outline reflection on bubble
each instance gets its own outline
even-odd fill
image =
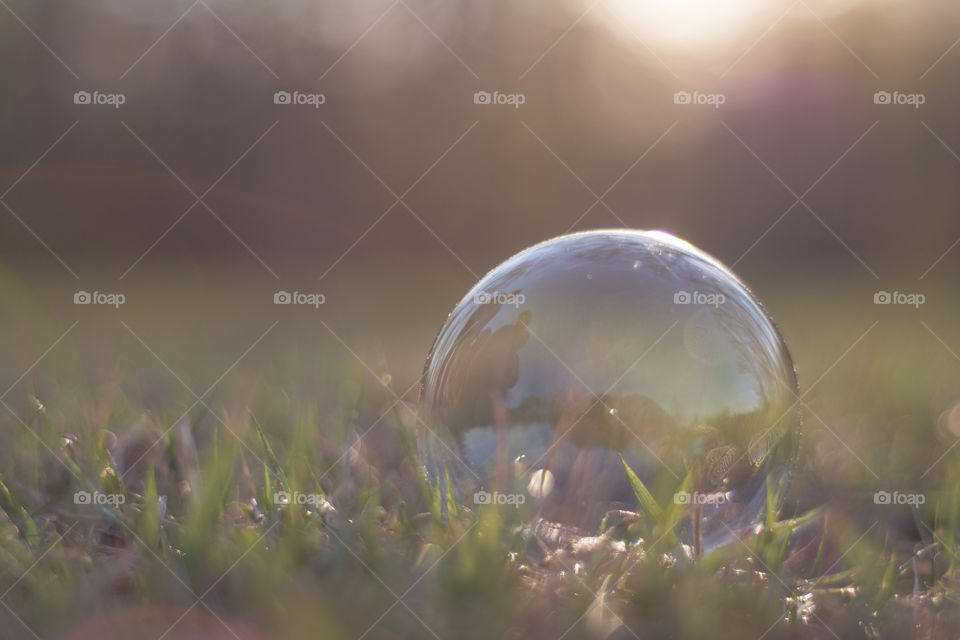
[[[550,495],[555,484],[553,475],[549,470],[543,469],[539,469],[530,474],[527,491],[533,498],[544,498]]]
[[[938,419],[938,427],[941,434],[949,439],[960,438],[960,403],[958,403],[941,413]]]
[[[769,317],[745,286],[716,260],[667,233],[618,230],[573,234],[544,242],[514,256],[488,274],[458,304],[441,330],[426,364],[422,400],[426,415],[445,442],[425,442],[433,474],[447,468],[464,496],[476,489],[527,492],[526,516],[594,532],[608,510],[638,508],[621,457],[663,505],[682,487],[701,494],[724,493],[724,502],[690,506],[682,534],[697,537],[708,548],[731,540],[757,523],[764,512],[768,487],[780,494],[796,453],[800,417],[795,404],[796,380],[790,356]],[[476,303],[479,292],[504,292],[523,304]]]

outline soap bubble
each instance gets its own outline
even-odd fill
[[[431,433],[425,444],[428,467],[434,479],[450,477],[459,497],[473,508],[469,498],[479,490],[487,503],[515,505],[523,517],[596,534],[606,513],[617,510],[640,511],[624,466],[625,462],[661,504],[686,509],[680,534],[690,541],[696,530],[705,550],[728,542],[754,528],[766,511],[768,490],[777,504],[796,456],[800,421],[793,364],[781,337],[761,305],[740,280],[715,259],[668,233],[615,230],[578,233],[549,240],[515,255],[484,277],[456,306],[438,336],[425,366],[422,404]]]

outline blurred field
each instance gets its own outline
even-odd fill
[[[419,427],[408,413],[416,401],[415,383],[434,328],[462,291],[417,310],[406,325],[401,312],[379,332],[321,309],[274,307],[269,286],[258,296],[226,279],[216,292],[225,302],[220,313],[195,314],[205,294],[184,303],[183,280],[151,286],[157,297],[121,310],[91,309],[19,382],[16,377],[70,326],[7,276],[3,312],[12,336],[3,373],[12,386],[1,421],[6,443],[0,462],[6,518],[4,581],[11,616],[8,636],[95,637],[98,616],[119,615],[158,636],[171,626],[170,638],[235,637],[206,610],[206,606],[240,637],[358,637],[414,582],[418,586],[371,631],[369,637],[424,637],[420,619],[440,637],[557,637],[584,615],[567,637],[670,635],[695,638],[707,629],[721,637],[758,636],[790,610],[784,598],[816,592],[818,618],[777,624],[766,637],[860,637],[865,619],[880,637],[900,637],[910,620],[919,620],[918,637],[950,637],[955,624],[953,575],[960,416],[960,360],[955,356],[957,303],[949,290],[925,289],[927,301],[920,309],[873,305],[873,289],[836,281],[756,286],[788,340],[799,370],[805,409],[801,458],[781,518],[807,514],[812,520],[791,537],[786,557],[774,562],[782,538],[720,552],[694,566],[667,570],[634,554],[610,559],[601,549],[541,575],[523,567],[525,547],[497,513],[456,510],[446,525],[429,516],[431,498],[417,489],[416,463],[401,446]],[[322,492],[338,510],[326,516],[271,504],[274,490]],[[119,487],[127,491],[129,502],[117,510],[74,505],[75,491]],[[874,504],[876,490],[925,494],[921,509]],[[810,588],[813,555],[839,579],[837,587]],[[916,593],[911,553],[935,544],[918,566]],[[900,579],[882,577],[889,562],[907,566]],[[183,622],[174,623],[207,589],[212,589]],[[156,509],[156,495],[166,496],[162,518]],[[584,568],[578,578],[569,571],[578,561]],[[751,558],[752,548],[773,570]],[[390,409],[405,391],[406,402]]]

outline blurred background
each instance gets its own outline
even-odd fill
[[[384,392],[367,395],[365,380],[389,380],[396,393],[413,403],[424,358],[447,313],[485,272],[532,243],[574,230],[617,227],[669,230],[729,264],[764,300],[793,351],[807,408],[804,468],[815,470],[797,485],[800,504],[815,504],[847,485],[861,489],[918,484],[960,438],[960,330],[956,289],[960,266],[960,87],[960,7],[953,2],[751,0],[450,2],[414,0],[244,2],[111,0],[57,4],[3,0],[0,15],[3,92],[0,101],[0,399],[9,406],[0,419],[15,430],[36,398],[65,423],[121,426],[146,413],[168,421],[189,410],[200,434],[218,424],[197,398],[229,423],[240,423],[260,390],[280,391],[288,406],[315,410],[319,432],[349,407],[383,407]],[[323,305],[275,305],[280,291],[322,294]],[[874,304],[878,292],[923,294],[923,305]],[[122,306],[74,304],[78,292],[123,295]]]

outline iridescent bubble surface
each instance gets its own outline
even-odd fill
[[[432,433],[426,445],[434,478],[448,471],[462,501],[514,505],[522,515],[596,533],[606,512],[638,509],[621,457],[662,504],[679,504],[685,511],[681,534],[688,539],[697,530],[705,549],[729,542],[759,522],[765,512],[768,490],[781,493],[795,458],[799,433],[795,374],[790,355],[769,316],[744,284],[717,260],[667,233],[614,230],[573,234],[546,241],[517,254],[486,275],[456,306],[439,334],[425,366],[422,405]]]

